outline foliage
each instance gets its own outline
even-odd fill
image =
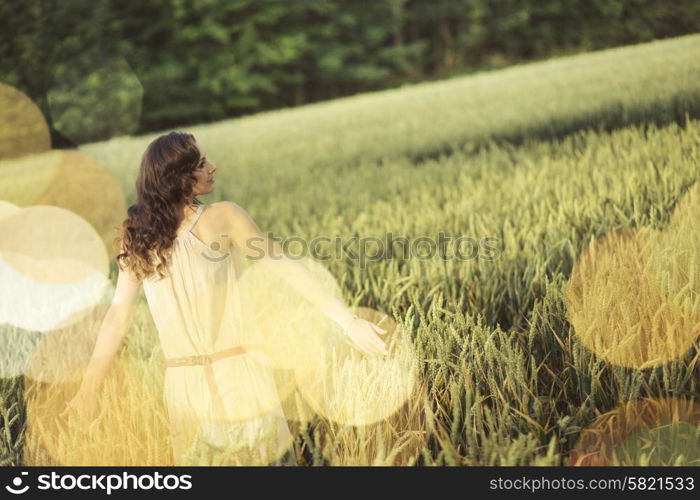
[[[145,91],[138,133],[159,130],[177,125],[208,122],[267,110],[319,101],[467,71],[562,54],[653,40],[695,32],[700,20],[700,4],[693,0],[678,0],[671,9],[665,0],[438,0],[380,0],[366,3],[353,0],[188,0],[139,2],[110,0],[31,0],[3,2],[0,6],[0,81],[17,87],[39,103],[47,117],[51,116],[46,99],[61,75],[73,72],[72,65],[102,68],[103,63],[123,56]],[[84,128],[95,132],[74,137],[53,127],[54,143],[61,146],[125,133],[124,127],[101,124],[104,116],[115,116],[120,123],[124,105],[130,108],[134,96],[123,95],[110,101],[99,98],[104,79],[94,78],[74,94],[77,109],[89,108],[97,98],[103,110],[83,116]]]

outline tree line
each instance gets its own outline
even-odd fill
[[[287,107],[525,61],[675,36],[697,31],[700,24],[700,2],[694,0],[211,0],[13,0],[0,2],[0,81],[15,86],[34,99],[54,126],[48,96],[58,79],[80,67],[85,75],[108,57],[124,58],[144,90],[137,125],[128,132],[142,133]],[[119,92],[133,92],[133,86],[116,87],[111,98],[90,101],[90,86],[104,86],[104,80],[85,78],[81,91],[69,96],[73,100],[85,99],[84,109],[100,109],[102,114],[81,113],[81,126],[67,136],[61,132],[71,125],[51,128],[55,145],[104,139],[118,132],[106,117],[117,115],[129,96],[119,96]]]

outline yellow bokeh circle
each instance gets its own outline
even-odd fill
[[[317,413],[336,423],[357,426],[373,424],[388,419],[412,396],[418,377],[417,359],[410,336],[390,316],[368,308],[357,308],[355,314],[389,331],[382,338],[389,352],[389,356],[367,355],[360,351],[349,341],[340,336],[327,337],[328,342],[313,366],[312,377],[306,369],[297,380],[303,396]]]
[[[17,89],[9,85],[0,83],[0,159],[11,158],[48,151],[52,145],[48,126],[43,114],[33,101],[26,95]]]
[[[587,428],[582,431],[568,457],[568,465],[577,466],[619,466],[654,465],[659,466],[700,465],[700,403],[684,398],[644,398],[640,400],[628,402],[611,411],[598,416]]]
[[[577,338],[591,351],[606,361],[616,365],[642,369],[661,365],[678,359],[690,349],[699,332],[700,318],[671,299],[653,278],[655,252],[660,234],[648,228],[618,230],[593,241],[576,262],[565,290],[568,319],[574,327]]]

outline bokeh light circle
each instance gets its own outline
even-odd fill
[[[654,465],[659,466],[700,465],[700,403],[684,398],[645,398],[638,401],[631,401],[599,416],[580,434],[568,458],[568,465],[577,466],[617,466]]]
[[[117,249],[114,244],[115,230],[121,223],[126,209],[126,201],[120,185],[109,170],[93,158],[80,152],[69,150],[55,150],[46,153],[9,160],[0,161],[0,198],[19,206],[50,205],[66,209],[82,217],[92,225],[101,237],[110,258],[116,255]]]
[[[616,365],[642,369],[661,365],[675,360],[682,356],[691,348],[700,326],[698,318],[669,299],[651,277],[651,270],[654,241],[660,235],[648,228],[618,230],[595,240],[579,258],[573,269],[565,291],[568,318],[574,328],[577,337],[588,349],[606,361]]]
[[[68,383],[77,381],[80,374],[73,367],[87,364],[91,357],[100,328],[110,307],[106,302],[90,308],[86,311],[78,311],[76,315],[78,319],[68,318],[66,325],[55,329],[41,335],[38,342],[32,352],[24,372],[25,376],[37,381],[46,382]]]
[[[298,395],[298,379],[314,376],[317,364],[327,344],[335,336],[334,325],[328,317],[305,297],[308,275],[293,272],[291,278],[296,285],[292,285],[276,267],[249,260],[240,279],[240,292],[242,297],[249,298],[241,314],[248,315],[247,310],[252,312],[251,322],[258,335],[274,374],[278,397],[282,400],[285,413],[289,419],[307,423],[314,415],[313,411]],[[310,274],[326,293],[342,301],[342,295],[336,280],[324,266],[310,258],[295,256],[292,263],[298,264]]]
[[[109,270],[107,256],[103,243],[91,225],[75,214],[67,210],[51,206],[33,206],[24,208],[0,219],[0,231],[3,235],[0,245],[0,278],[3,283],[0,299],[0,323],[8,323],[23,329],[46,331],[66,325],[68,321],[76,321],[81,317],[75,314],[80,310],[88,312],[91,307],[104,301],[111,290],[108,276]]]
[[[389,352],[388,357],[364,355],[342,336],[327,337],[329,344],[322,350],[320,358],[314,363],[312,377],[307,371],[303,371],[297,381],[303,396],[317,413],[336,423],[356,426],[373,424],[389,418],[412,396],[417,379],[417,359],[410,336],[389,316],[369,308],[357,308],[355,312],[362,318],[388,330],[387,334],[381,336]]]
[[[663,231],[657,233],[650,248],[650,277],[659,288],[668,300],[682,309],[684,313],[696,318],[700,318],[700,219],[698,215],[700,211],[700,183],[696,183],[683,197],[674,211],[669,226]]]
[[[26,448],[25,459],[28,465],[46,465],[48,459],[54,465],[69,466],[172,466],[172,452],[170,447],[167,414],[162,403],[162,367],[150,359],[141,359],[131,355],[122,355],[115,358],[97,395],[98,408],[95,420],[86,419],[84,414],[77,412],[61,415],[67,404],[75,394],[79,386],[77,382],[40,382],[25,376],[25,402],[27,409]],[[63,380],[79,380],[80,376],[66,374]],[[77,365],[71,368],[78,373],[84,372],[84,365]]]
[[[319,442],[322,454],[332,466],[411,466],[415,464],[428,443],[428,425],[425,409],[429,404],[426,388],[426,380],[416,385],[405,404],[387,418],[373,424],[360,426],[338,424],[322,418],[314,430],[320,434]]]
[[[51,142],[49,130],[46,120],[41,111],[31,99],[19,90],[9,85],[0,83],[0,159],[13,158],[31,154],[39,153],[49,150],[51,146]]]

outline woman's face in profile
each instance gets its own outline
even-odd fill
[[[214,187],[214,179],[213,175],[216,170],[215,165],[208,161],[205,150],[198,144],[196,145],[200,152],[200,161],[194,172],[197,181],[194,187],[194,196],[212,193]]]

